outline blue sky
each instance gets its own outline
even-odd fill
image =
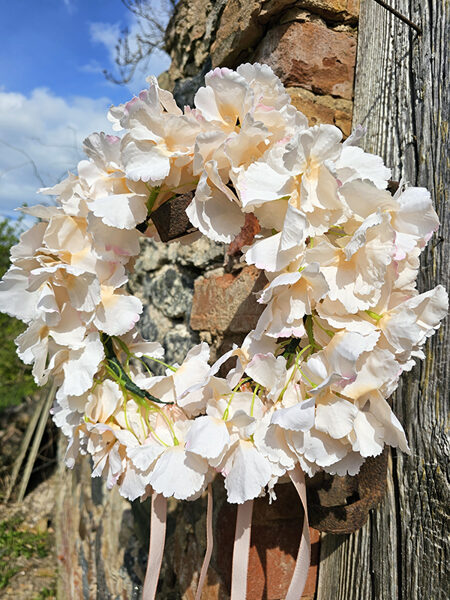
[[[31,205],[45,199],[36,195],[36,188],[55,184],[82,159],[81,142],[92,131],[111,131],[106,116],[109,105],[124,102],[146,85],[145,77],[150,74],[157,75],[169,67],[170,61],[166,53],[159,53],[151,58],[127,86],[119,86],[107,81],[101,69],[114,70],[114,47],[121,29],[127,25],[132,32],[137,26],[134,17],[119,0],[0,0],[0,34],[2,42],[2,52],[0,56],[0,215],[15,217],[14,208],[25,202]],[[161,4],[165,0],[152,0],[153,10],[162,12]]]

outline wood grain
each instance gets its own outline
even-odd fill
[[[318,600],[446,600],[449,596],[448,557],[448,511],[449,503],[448,440],[445,429],[448,412],[449,369],[448,318],[426,346],[426,360],[402,377],[401,385],[392,400],[394,410],[405,428],[412,452],[411,456],[393,451],[390,460],[387,495],[381,506],[371,513],[368,523],[358,532],[350,536],[325,535],[322,540]],[[371,0],[362,0],[361,5],[355,90],[354,124],[362,124],[367,130],[363,146],[367,151],[381,154],[393,171],[392,178],[429,188],[442,226],[422,254],[418,288],[422,293],[440,283],[450,290],[449,266],[450,261],[448,200],[450,163],[448,132],[449,100],[449,3],[445,0],[390,0],[391,5],[415,22],[423,31],[422,37]]]

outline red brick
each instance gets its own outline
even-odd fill
[[[343,32],[331,30],[321,23],[311,22],[293,22],[271,29],[258,47],[253,58],[254,62],[260,62],[268,64],[281,79],[286,86],[298,86],[322,94],[328,94],[347,99],[352,99],[355,61],[356,55],[356,36],[351,32]]]
[[[256,302],[255,293],[263,288],[267,281],[263,273],[252,266],[246,266],[236,275],[231,273],[201,277],[195,281],[194,294],[190,324],[192,329],[202,331],[211,331],[237,333],[246,333],[255,327],[258,319],[264,307]]]
[[[269,506],[267,498],[255,500],[252,523],[252,534],[249,558],[247,588],[247,600],[284,600],[293,574],[300,540],[303,515],[301,506],[294,488],[289,485],[278,485],[277,490],[277,501]],[[225,502],[217,520],[217,548],[221,548],[217,555],[217,570],[228,588],[230,582],[232,551],[234,536],[234,526],[236,515],[236,507]],[[310,527],[312,557],[308,577],[302,597],[305,600],[313,600],[315,592],[318,572],[320,533]]]

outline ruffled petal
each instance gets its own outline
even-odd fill
[[[191,452],[186,452],[184,448],[180,446],[174,446],[165,450],[156,463],[148,478],[151,485],[156,492],[162,494],[167,498],[173,496],[180,500],[185,500],[197,493],[206,486],[206,474],[208,470],[208,464],[205,459]]]
[[[214,418],[206,415],[202,416],[196,418],[186,437],[186,449],[207,459],[217,459],[228,447],[230,440],[230,436],[225,422],[221,419]]]
[[[269,462],[254,446],[251,442],[241,440],[237,444],[232,453],[231,464],[227,472],[223,472],[229,502],[241,504],[260,495],[264,488],[268,483],[272,475],[272,470]]]
[[[99,330],[110,335],[121,335],[131,330],[136,324],[143,309],[142,301],[135,297],[118,293],[110,289],[102,289],[102,304],[97,308],[94,323]]]
[[[275,424],[285,429],[295,431],[306,431],[314,426],[315,414],[315,399],[312,397],[293,406],[276,410],[273,415],[271,420],[271,424]]]

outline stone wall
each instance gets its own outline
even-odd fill
[[[169,71],[159,76],[160,85],[173,91],[179,105],[192,104],[195,92],[202,83],[205,73],[217,66],[235,67],[244,61],[268,63],[287,87],[295,106],[307,115],[310,123],[335,123],[347,136],[351,129],[353,82],[356,50],[357,0],[180,0],[167,29],[166,42],[172,61]],[[212,358],[241,340],[255,324],[261,309],[255,302],[254,293],[264,285],[263,277],[255,268],[241,265],[238,252],[232,256],[226,247],[203,238],[191,244],[164,244],[145,239],[130,282],[130,290],[144,301],[145,308],[141,323],[142,332],[149,340],[158,340],[165,346],[167,362],[181,362],[188,349],[200,340],[208,341],[212,348]],[[87,459],[79,460],[73,472],[62,471],[57,515],[60,564],[60,598],[139,599],[148,537],[148,503],[130,505],[118,496],[117,489],[109,493],[101,483],[90,486]],[[295,561],[301,528],[301,509],[291,486],[279,485],[279,500],[271,506],[263,499],[256,500],[253,524],[248,600],[280,600],[284,598]],[[166,548],[158,598],[166,600],[193,600],[205,547],[205,498],[191,503],[170,502]],[[223,486],[219,478],[214,484],[216,546],[202,600],[229,599],[230,570],[236,508],[224,502]],[[313,544],[312,567],[303,598],[312,600],[315,595],[318,564],[319,533],[311,529]]]
[[[267,63],[272,68],[288,89],[294,105],[308,117],[310,124],[334,123],[348,136],[351,128],[354,69],[356,57],[356,34],[359,0],[180,0],[166,31],[166,47],[172,59],[170,69],[159,77],[160,85],[173,91],[179,105],[193,104],[193,98],[207,71],[218,66],[236,67],[244,61]],[[231,255],[225,246],[201,239],[190,245],[177,242],[167,245],[144,239],[131,284],[132,291],[141,298],[146,306],[141,322],[142,332],[148,339],[162,341],[169,361],[180,361],[191,345],[202,339],[213,345],[213,354],[227,348],[234,340],[237,344],[255,323],[259,315],[259,308],[253,300],[253,294],[265,284],[254,268],[242,267],[238,255]]]
[[[173,90],[180,105],[192,103],[195,91],[201,85],[204,74],[211,68],[222,66],[234,68],[244,61],[268,63],[287,87],[296,107],[307,115],[311,125],[318,123],[335,123],[348,136],[351,125],[354,71],[356,54],[356,29],[358,16],[359,0],[219,0],[181,0],[167,30],[166,43],[172,62],[170,69],[160,77],[161,85]]]

